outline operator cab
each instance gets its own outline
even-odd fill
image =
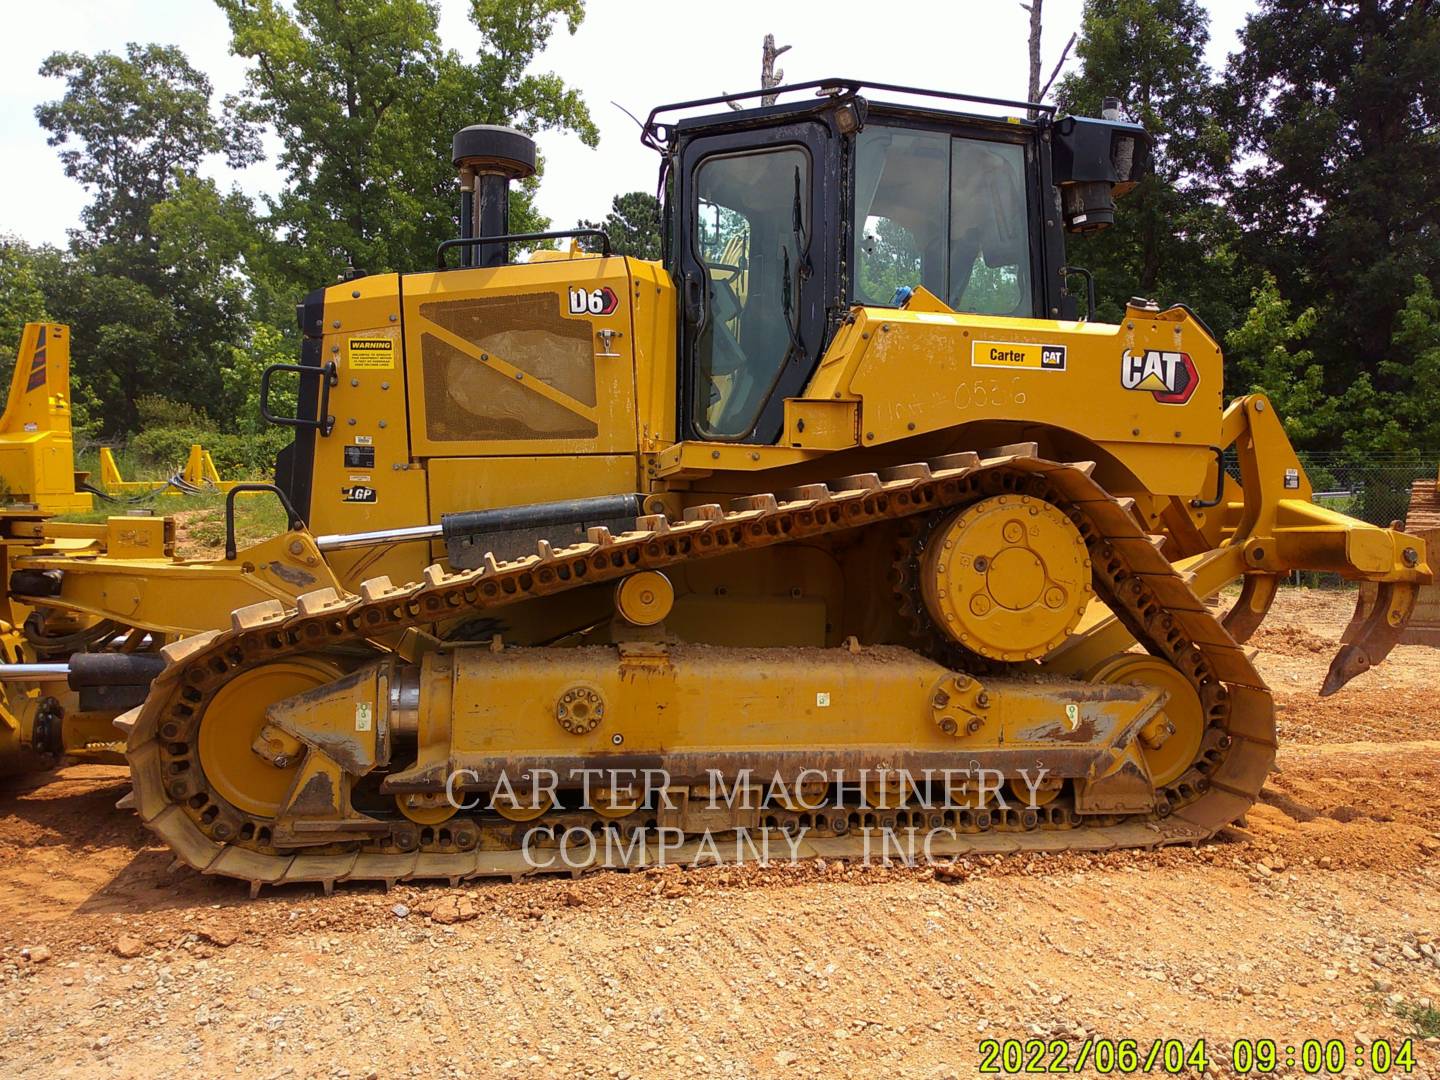
[[[853,305],[899,306],[920,286],[958,312],[1018,318],[1077,319],[1077,303],[1067,290],[1063,231],[1089,231],[1113,221],[1113,197],[1131,189],[1149,162],[1145,130],[1123,121],[1067,117],[1056,122],[1051,106],[1037,106],[1033,121],[866,100],[857,81],[829,80],[658,107],[647,120],[643,138],[663,155],[667,266],[681,291],[679,409],[682,439],[773,443],[781,433],[784,399],[801,394],[831,337]],[[818,92],[808,99],[657,123],[662,113],[804,90]],[[1026,109],[1028,104],[868,83],[872,90]]]

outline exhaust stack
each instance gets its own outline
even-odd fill
[[[452,144],[453,163],[459,171],[461,198],[461,235],[468,240],[509,234],[509,189],[511,182],[527,178],[536,172],[536,145],[530,137],[517,129],[493,125],[473,125],[456,132]],[[499,243],[468,246],[462,249],[462,266],[500,266],[508,262],[508,244]]]

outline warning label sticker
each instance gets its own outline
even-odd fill
[[[375,465],[375,450],[373,446],[344,446],[343,451],[344,468],[349,469],[373,469]]]
[[[1067,346],[1016,342],[998,342],[976,341],[972,343],[972,367],[1011,368],[1054,371],[1065,371]]]
[[[348,363],[351,370],[386,370],[395,368],[396,342],[388,337],[354,337],[348,341]]]

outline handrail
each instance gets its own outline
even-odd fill
[[[461,237],[442,242],[437,249],[437,270],[461,268],[447,266],[444,253],[452,248],[477,246],[489,244],[503,244],[565,238],[597,237],[601,240],[602,255],[608,257],[612,254],[609,237],[604,231],[596,228],[579,228],[573,229],[479,237]]]
[[[642,126],[641,142],[652,148],[659,149],[657,116],[663,113],[707,105],[721,104],[809,89],[835,89],[857,93],[863,88],[885,92],[911,94],[945,100],[967,102],[1030,110],[1054,115],[1058,110],[1056,105],[928,89],[903,85],[842,78],[829,78],[735,93],[729,93],[675,103],[658,105],[651,110]]]

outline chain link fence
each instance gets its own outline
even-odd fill
[[[1357,460],[1354,455],[1338,452],[1300,452],[1298,456],[1313,486],[1317,503],[1373,524],[1388,527],[1393,521],[1403,521],[1406,516],[1413,481],[1426,478],[1435,481],[1440,463],[1440,453],[1379,455]]]
[[[1297,451],[1297,455],[1313,488],[1315,503],[1378,526],[1389,527],[1396,521],[1403,521],[1407,514],[1412,484],[1417,479],[1435,480],[1440,466],[1440,451],[1425,453],[1399,453],[1358,456],[1346,451]],[[1226,453],[1225,469],[1238,482],[1242,477],[1233,449]]]
[[[1314,490],[1314,501],[1318,504],[1378,526],[1387,527],[1406,518],[1412,484],[1417,479],[1435,480],[1440,463],[1440,452],[1377,454],[1360,457],[1348,452],[1301,452],[1297,453]],[[1297,571],[1291,575],[1291,583],[1315,587],[1354,587],[1337,575]]]

